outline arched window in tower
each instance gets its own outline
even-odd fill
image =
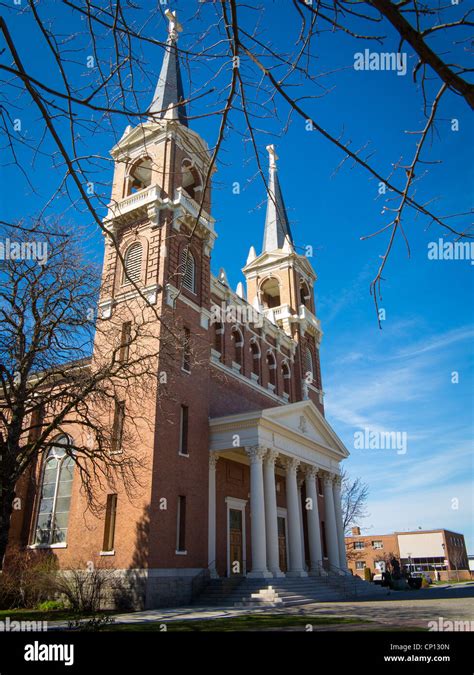
[[[273,351],[269,349],[266,354],[266,359],[268,371],[270,389],[275,390],[276,388],[276,360]]]
[[[313,357],[310,349],[307,346],[304,351],[304,372],[303,374],[304,378],[308,384],[312,384],[315,374],[314,368]]]
[[[303,305],[309,309],[310,309],[311,294],[310,293],[308,286],[305,282],[301,282],[300,287],[300,304]]]
[[[149,157],[144,157],[135,162],[130,169],[126,181],[126,195],[129,195],[141,190],[151,185],[152,173],[152,161]]]
[[[291,373],[289,365],[287,361],[284,361],[282,364],[283,388],[285,394],[290,398],[291,377]]]
[[[180,259],[180,271],[182,282],[182,286],[193,293],[196,293],[196,283],[195,279],[196,275],[196,265],[194,256],[189,247],[187,246],[182,249]]]
[[[242,371],[243,361],[243,352],[244,342],[243,335],[240,329],[236,324],[232,328],[231,339],[233,343],[233,363],[238,365],[238,370]]]
[[[66,543],[72,487],[74,464],[73,458],[66,453],[66,449],[70,442],[67,436],[63,435],[56,439],[54,445],[48,453],[43,469],[41,488],[41,494],[36,523],[35,543],[39,545]]]
[[[202,188],[201,176],[190,160],[185,159],[182,164],[182,187],[188,195],[190,197],[196,200]]]
[[[256,338],[252,338],[250,342],[250,351],[252,360],[251,365],[251,377],[255,382],[260,382],[260,370],[261,354],[259,346]]]
[[[139,242],[133,242],[126,251],[124,257],[124,267],[122,281],[122,285],[140,281],[141,277],[142,257],[142,244]]]
[[[269,309],[280,306],[281,302],[280,297],[280,287],[278,279],[272,277],[263,282],[261,286],[261,301],[263,305],[264,309]]]

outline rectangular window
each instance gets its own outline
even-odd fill
[[[186,496],[179,496],[178,499],[177,527],[177,552],[186,552],[185,540],[186,524]]]
[[[180,427],[180,441],[179,450],[180,454],[187,455],[189,454],[188,449],[188,406],[182,404],[181,408]]]
[[[353,548],[356,549],[361,550],[359,549],[364,549],[365,545],[364,541],[356,541],[358,542],[353,542]]]
[[[374,549],[382,549],[383,547],[383,542],[380,540],[375,540],[371,542]]]
[[[121,363],[127,363],[129,356],[129,350],[131,338],[131,321],[122,323],[121,337],[120,346],[119,359]]]
[[[34,409],[31,415],[30,423],[30,427],[28,437],[28,442],[33,443],[37,441],[41,434],[44,420],[45,413],[43,404],[41,404],[36,408]]]
[[[115,522],[116,522],[117,494],[109,494],[107,497],[106,513],[104,531],[103,548],[101,549],[105,552],[109,552],[114,550]]]
[[[356,561],[355,565],[357,570],[361,570],[365,569],[365,561]]]
[[[111,452],[121,452],[122,450],[123,429],[125,413],[125,401],[116,401],[115,406],[114,418],[113,425],[112,435]]]
[[[182,367],[186,372],[190,372],[191,368],[190,340],[190,331],[188,328],[184,328],[183,343],[182,350],[183,348]]]

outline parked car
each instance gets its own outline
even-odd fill
[[[403,568],[410,578],[416,578],[425,579],[429,584],[433,583],[432,577],[425,571],[420,568],[413,565],[407,565]]]
[[[413,571],[415,572],[411,572],[411,578],[419,578],[423,579],[423,578],[430,584],[434,583],[431,577],[428,573],[421,571]]]

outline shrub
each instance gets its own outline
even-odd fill
[[[65,609],[67,606],[63,601],[57,600],[46,600],[46,601],[39,603],[36,608],[37,609],[45,612]]]
[[[370,568],[366,567],[364,569],[364,577],[365,581],[372,581],[372,574]]]
[[[68,629],[71,630],[82,631],[86,632],[91,631],[98,631],[105,627],[109,626],[115,622],[115,618],[105,615],[102,615],[84,620],[77,619],[68,622]]]
[[[104,566],[95,566],[91,561],[85,565],[82,562],[69,569],[60,571],[55,578],[54,585],[56,594],[65,599],[73,611],[80,612],[95,613],[100,609],[102,601],[110,590],[111,577],[113,573],[110,569]]]
[[[40,603],[53,598],[54,594],[52,580],[52,576],[57,568],[57,560],[47,551],[15,548],[9,551],[5,561],[4,568],[0,576],[0,608],[7,609],[16,608],[34,608]]]

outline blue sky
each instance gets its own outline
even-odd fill
[[[346,469],[369,484],[368,518],[361,524],[370,534],[398,530],[443,527],[464,533],[474,554],[472,478],[473,398],[473,266],[467,261],[430,261],[427,257],[427,243],[447,234],[407,210],[403,223],[410,242],[411,257],[398,238],[386,269],[381,304],[387,315],[379,331],[369,289],[387,242],[385,234],[363,241],[359,238],[387,224],[375,180],[350,163],[335,171],[342,157],[338,150],[315,132],[306,131],[304,120],[293,116],[286,127],[289,110],[279,103],[279,116],[259,120],[258,144],[266,167],[265,146],[271,141],[278,147],[280,179],[297,246],[314,246],[313,265],[317,273],[317,310],[324,332],[321,355],[327,417],[351,452]],[[326,32],[318,36],[317,58],[310,68],[330,91],[324,97],[301,101],[319,124],[357,148],[368,143],[374,165],[384,176],[400,158],[410,159],[417,138],[405,131],[419,130],[423,122],[421,100],[411,81],[412,53],[408,51],[409,73],[403,78],[392,72],[354,72],[354,53],[368,47],[376,51],[379,46]],[[213,209],[218,236],[212,262],[214,273],[223,265],[234,288],[241,276],[250,244],[260,250],[263,235],[264,191],[248,141],[243,140],[244,121],[236,112],[231,118],[234,130],[227,134],[214,182]],[[423,166],[427,173],[416,189],[419,201],[435,199],[430,206],[439,214],[468,211],[472,192],[472,132],[466,103],[448,93],[441,103],[436,131],[427,144],[425,159],[441,162]],[[36,213],[51,196],[64,170],[53,168],[48,152],[53,146],[46,137],[43,154],[34,159],[25,147],[18,149],[18,158],[28,166],[38,191],[34,194],[14,165],[0,168],[3,185],[15,183],[15,199],[4,189],[0,201],[3,216],[13,218]],[[58,87],[58,78],[27,11],[10,10],[6,18],[28,71]],[[297,32],[294,13],[288,3],[265,1],[260,39],[289,48]],[[354,432],[364,428],[408,432],[408,451],[402,456],[391,450],[358,450],[353,447]],[[63,195],[54,201],[49,213],[63,213],[66,220],[84,225],[91,234],[84,247],[100,260],[103,236],[79,203],[74,209]],[[104,156],[128,122],[116,115],[93,136],[85,130],[79,144],[80,151]],[[190,21],[195,2],[170,3],[180,10],[185,29],[179,44],[186,48],[212,21],[213,7],[202,6],[200,18]],[[137,97],[143,108],[150,102],[161,60],[160,50],[146,46],[143,56],[149,78],[137,80]],[[38,114],[25,96],[15,102],[27,138],[34,139],[39,131]],[[39,6],[44,15],[53,16],[56,29],[66,35],[74,24],[63,5],[46,1]],[[95,75],[83,65],[91,47],[80,37],[70,72],[84,85]],[[220,120],[210,116],[190,124],[213,146]],[[104,159],[94,175],[106,201],[112,166]],[[203,66],[192,65],[193,88],[202,85],[217,62],[211,60]],[[147,27],[148,34],[164,39],[166,22],[153,18]],[[298,81],[300,97],[321,94],[324,90]],[[396,50],[398,42],[392,35],[384,48]],[[451,131],[451,119],[459,119],[459,132]],[[243,187],[237,196],[231,190],[235,180]],[[216,83],[228,81],[229,69],[225,70]],[[452,371],[459,372],[459,384],[451,383]],[[243,26],[251,21],[251,11],[242,16]],[[204,109],[195,103],[190,113],[199,114]],[[438,47],[446,48],[440,33]],[[459,500],[457,509],[452,508],[454,498]]]

